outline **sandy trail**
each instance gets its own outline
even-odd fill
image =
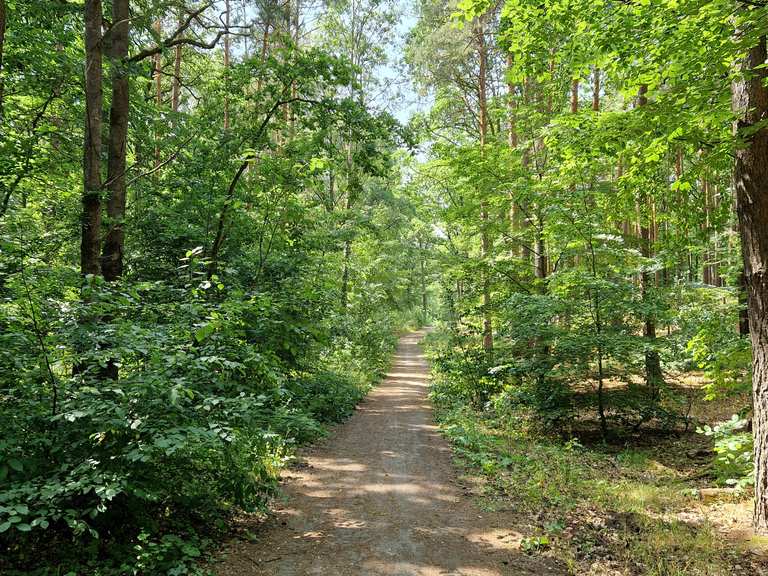
[[[417,343],[425,332],[415,332],[401,338],[391,370],[384,382],[360,405],[356,413],[327,440],[304,453],[306,465],[289,472],[285,478],[286,501],[258,533],[257,542],[233,542],[216,571],[219,576],[271,575],[276,576],[477,576],[565,574],[564,570],[551,560],[531,558],[520,552],[516,544],[521,540],[511,517],[479,510],[457,482],[449,447],[434,424],[428,398],[428,366]]]

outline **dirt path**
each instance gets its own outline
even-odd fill
[[[564,574],[555,563],[522,555],[515,544],[521,537],[503,514],[480,511],[458,483],[451,461],[450,449],[435,427],[427,398],[428,366],[417,344],[424,332],[416,332],[401,338],[392,368],[385,381],[371,393],[352,418],[324,442],[305,454],[306,465],[289,472],[285,481],[286,503],[260,531],[255,542],[234,542],[216,571],[221,576],[270,575],[279,576],[479,576]]]

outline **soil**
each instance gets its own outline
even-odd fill
[[[566,567],[554,559],[528,556],[518,548],[525,528],[512,514],[479,510],[452,463],[451,450],[434,423],[428,397],[428,366],[417,344],[425,332],[414,332],[402,337],[388,377],[364,401],[349,421],[337,428],[331,437],[302,454],[302,462],[284,475],[284,499],[268,520],[248,533],[253,541],[236,540],[230,544],[214,571],[220,576],[310,576],[435,576],[566,575]]]

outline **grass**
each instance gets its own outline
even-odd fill
[[[499,417],[464,406],[439,406],[438,417],[445,434],[451,441],[457,458],[467,471],[481,479],[484,506],[514,510],[531,529],[520,547],[529,554],[549,554],[565,562],[572,574],[600,574],[666,576],[719,576],[768,574],[768,562],[745,550],[741,544],[726,539],[718,526],[709,519],[706,508],[696,496],[697,490],[708,480],[701,475],[702,462],[685,456],[685,448],[700,447],[700,438],[692,434],[618,446],[596,444],[585,446],[575,440],[565,441],[528,430],[525,418]]]

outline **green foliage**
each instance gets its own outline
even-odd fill
[[[748,421],[734,414],[729,420],[713,426],[705,425],[696,430],[699,432],[714,439],[714,450],[717,455],[715,459],[715,470],[718,480],[724,483],[742,489],[754,483],[753,438],[751,431],[747,430]]]
[[[263,44],[256,27],[239,27],[228,69],[222,67],[220,50],[207,51],[194,42],[181,48],[179,106],[173,110],[168,91],[176,50],[161,50],[160,103],[152,57],[128,63],[130,107],[126,160],[127,202],[122,279],[108,283],[99,274],[83,278],[78,274],[84,116],[82,90],[84,60],[82,3],[10,1],[3,49],[0,160],[0,506],[0,572],[24,574],[197,574],[199,560],[213,548],[236,513],[261,511],[278,491],[278,476],[299,445],[323,435],[328,425],[342,421],[386,370],[399,329],[427,311],[425,273],[432,230],[418,218],[418,201],[394,166],[399,146],[412,144],[410,132],[359,95],[368,81],[360,66],[386,62],[380,41],[357,47],[357,33],[320,35],[299,48],[273,26],[271,8],[254,9],[254,17],[269,20],[264,55],[244,50],[243,35],[251,34],[250,46]],[[153,47],[177,23],[176,13],[205,7],[193,2],[131,3],[130,56]],[[209,5],[181,36],[209,41],[220,24]],[[397,15],[392,6],[371,5],[368,24],[391,30]],[[109,123],[113,64],[104,57],[104,121]],[[338,5],[327,25],[349,27],[347,7]],[[104,215],[102,237],[117,223]],[[109,129],[102,138],[106,160]]]
[[[704,371],[708,381],[706,385],[707,399],[712,400],[723,395],[730,395],[751,390],[751,346],[747,336],[742,336],[731,329],[736,320],[732,304],[726,311],[710,304],[705,310],[698,324],[698,330],[687,343],[687,350],[698,367]]]

